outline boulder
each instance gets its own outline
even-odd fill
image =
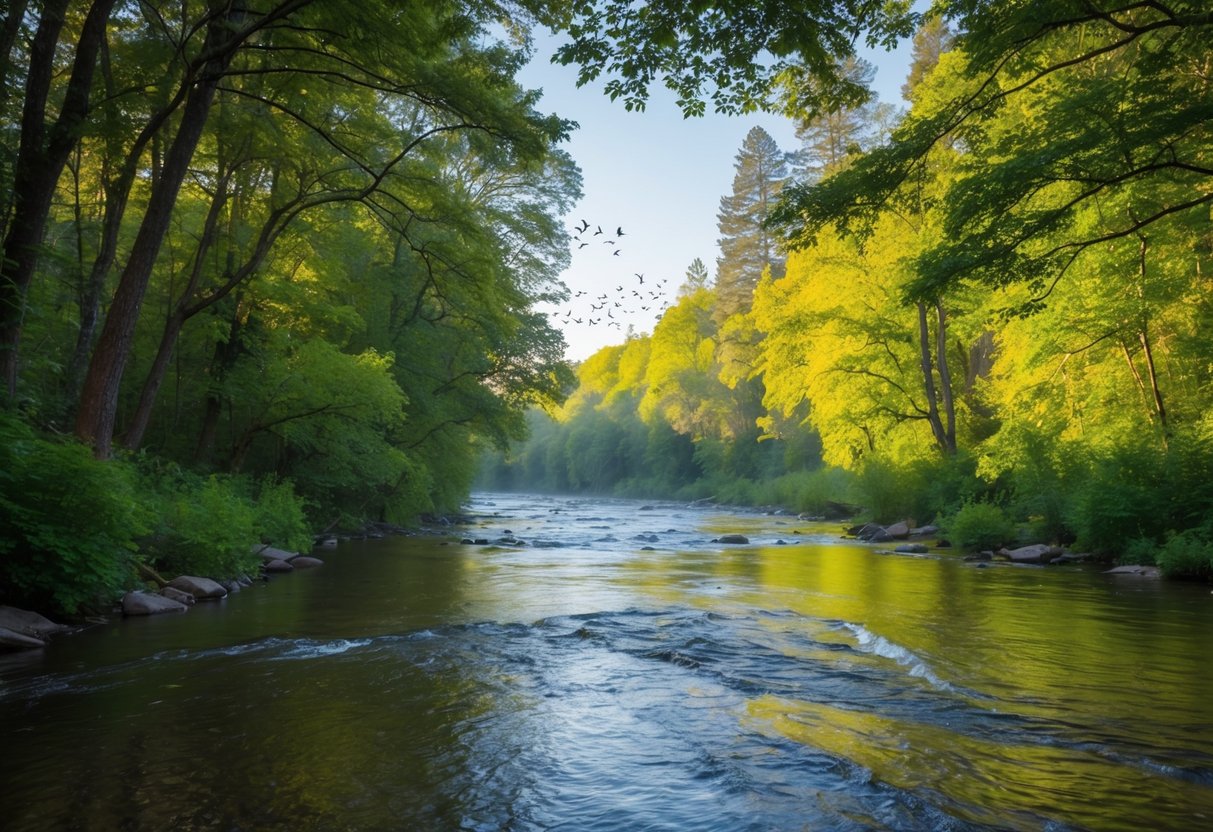
[[[924,554],[928,552],[928,547],[919,543],[900,544],[893,550],[897,553],[914,554]]]
[[[238,592],[244,587],[238,579],[230,579],[222,582],[221,582],[230,595]]]
[[[324,564],[323,560],[313,557],[301,555],[291,559],[289,562],[291,566],[297,569],[302,569],[318,567]]]
[[[1156,578],[1160,577],[1160,570],[1156,566],[1133,565],[1122,565],[1106,571],[1105,574],[1112,574],[1125,575],[1149,578]]]
[[[726,534],[717,538],[714,542],[726,544],[747,544],[751,541],[745,536],[740,534]]]
[[[36,636],[14,630],[7,627],[0,626],[0,650],[33,649],[44,647],[46,643],[43,639]]]
[[[219,583],[208,578],[182,575],[169,582],[168,586],[188,593],[198,600],[223,599],[227,594],[227,590]]]
[[[195,597],[191,593],[170,585],[164,587],[160,590],[160,594],[165,597],[191,607],[196,601]]]
[[[132,591],[123,596],[122,603],[122,610],[125,615],[148,615],[172,612],[184,612],[189,608],[182,603],[158,594],[139,591]]]
[[[897,539],[904,539],[908,537],[910,533],[910,527],[908,523],[901,521],[885,528],[884,531],[890,538]]]
[[[289,561],[278,559],[264,562],[262,567],[264,572],[271,573],[293,572],[294,568]]]
[[[914,528],[910,530],[911,536],[927,536],[937,534],[939,530],[938,526],[934,525],[925,525],[925,526]]]
[[[255,545],[252,550],[264,561],[267,562],[275,560],[288,560],[293,557],[295,557],[298,553],[288,551],[269,546]]]
[[[8,606],[0,606],[0,627],[17,633],[22,634],[44,641],[52,635],[72,629],[64,625],[58,624],[37,613]]]
[[[1059,547],[1043,544],[1035,544],[1008,550],[1002,550],[998,553],[1005,556],[1012,562],[1019,563],[1048,563],[1062,553]]]
[[[869,523],[856,527],[850,527],[847,531],[849,534],[862,540],[869,540],[879,534],[883,534],[885,531],[883,527],[875,523]]]

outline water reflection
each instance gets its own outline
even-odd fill
[[[829,527],[796,529],[788,519],[626,503],[495,497],[480,509],[476,534],[495,539],[511,533],[552,547],[464,546],[433,537],[344,543],[321,571],[292,575],[184,616],[130,621],[63,640],[41,658],[0,663],[0,766],[6,828],[21,829],[843,829],[1193,829],[1213,824],[1213,671],[1206,657],[1213,620],[1207,589],[1123,582],[1083,569],[974,568],[951,557],[905,558],[833,542]],[[710,544],[711,537],[735,530],[757,542],[744,548]]]

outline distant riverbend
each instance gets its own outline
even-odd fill
[[[420,536],[344,542],[326,552],[324,569],[293,573],[183,614],[130,619],[57,640],[46,650],[0,656],[0,826],[13,830],[722,830],[1188,830],[1213,827],[1213,597],[1207,587],[1104,574],[1097,567],[966,563],[956,554],[897,555],[884,547],[839,540],[839,526],[704,506],[480,493],[467,509],[475,521],[446,538]],[[746,545],[714,542],[726,534],[745,535]]]

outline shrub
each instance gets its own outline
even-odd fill
[[[41,439],[12,415],[0,414],[0,589],[13,600],[51,611],[73,614],[93,605],[108,603],[134,580],[136,539],[148,529],[149,516],[137,493],[134,468],[120,461],[97,461],[86,447],[73,442],[60,443]]]
[[[293,485],[289,480],[280,481],[274,478],[268,478],[262,481],[254,506],[254,529],[261,541],[289,551],[309,551],[313,544],[313,537],[307,521],[302,500],[295,495]]]
[[[946,532],[954,543],[966,549],[994,549],[1013,539],[1015,535],[1015,527],[1001,507],[987,502],[967,502],[949,519],[944,524]]]
[[[156,472],[149,486],[155,493],[156,527],[153,535],[146,543],[146,551],[158,569],[171,574],[192,574],[215,578],[228,578],[254,571],[258,561],[251,548],[258,540],[256,511],[251,500],[242,493],[244,482],[216,475],[203,479],[170,465]]]
[[[1170,578],[1207,579],[1213,576],[1213,542],[1202,530],[1192,529],[1170,536],[1156,554],[1156,561],[1164,577]]]

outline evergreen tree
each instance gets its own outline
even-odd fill
[[[847,106],[801,119],[796,128],[796,134],[803,146],[793,155],[796,179],[808,182],[816,182],[842,167],[850,156],[869,149],[883,139],[896,111],[890,105],[873,102]],[[843,62],[840,74],[856,85],[868,87],[875,76],[875,67],[860,58],[850,58]],[[796,99],[801,94],[797,89],[790,92]]]
[[[685,273],[683,282],[679,288],[678,293],[679,298],[694,294],[697,290],[708,288],[709,280],[708,270],[701,258],[696,257],[689,265]]]
[[[765,228],[765,222],[774,205],[787,174],[786,159],[773,138],[759,126],[749,131],[737,156],[732,194],[721,198],[718,220],[721,255],[717,261],[717,316],[720,320],[749,309],[754,289],[768,266],[776,279],[784,273],[784,258],[777,248],[777,236]]]

